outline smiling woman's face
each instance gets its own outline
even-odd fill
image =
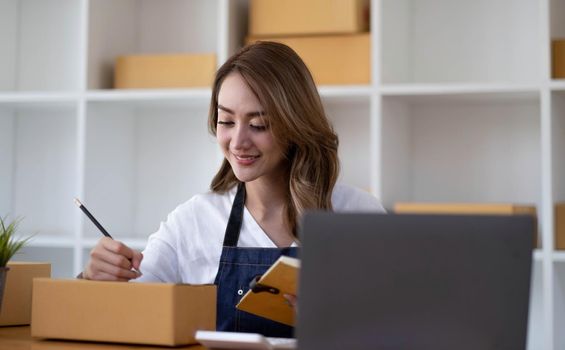
[[[250,182],[258,179],[267,180],[274,180],[278,177],[282,176],[284,167],[284,158],[283,151],[274,138],[269,128],[269,116],[264,114],[263,108],[254,94],[240,74],[235,72],[228,75],[223,81],[218,94],[218,116],[216,137],[225,157],[230,164],[237,179],[243,182]]]

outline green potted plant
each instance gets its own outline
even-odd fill
[[[5,219],[0,217],[0,310],[1,310],[6,278],[8,270],[7,264],[11,257],[19,251],[32,237],[29,237],[18,240],[14,237],[21,219],[15,219],[6,226]]]

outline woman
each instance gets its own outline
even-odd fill
[[[102,238],[93,250],[83,276],[89,279],[126,281],[131,280],[202,284],[213,283],[218,286],[217,330],[255,332],[270,336],[288,337],[292,335],[291,327],[236,310],[235,306],[247,290],[252,278],[263,273],[281,255],[295,256],[297,252],[298,223],[305,210],[366,211],[384,211],[376,198],[360,190],[336,184],[339,168],[337,153],[338,139],[327,119],[314,82],[306,66],[293,50],[282,44],[270,42],[258,42],[244,48],[227,60],[218,71],[213,85],[209,116],[209,129],[216,137],[225,157],[222,166],[212,181],[211,192],[194,197],[174,210],[150,238],[143,255],[119,242]],[[288,295],[289,305],[295,305],[295,296]],[[131,268],[143,271],[142,275]]]

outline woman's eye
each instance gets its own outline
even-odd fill
[[[251,124],[250,127],[255,130],[259,131],[263,131],[267,129],[267,126],[265,125],[261,125]]]
[[[224,121],[218,120],[217,124],[220,125],[230,126],[234,124],[234,122],[228,121]]]

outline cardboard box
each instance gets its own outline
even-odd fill
[[[197,343],[194,338],[196,330],[215,330],[216,322],[216,285],[191,285],[156,283],[142,283],[106,282],[79,280],[34,279],[31,333],[33,337],[78,340],[175,346]]]
[[[33,278],[40,277],[51,277],[51,263],[21,262],[9,262],[7,266],[10,268],[7,275],[2,307],[0,314],[0,326],[29,325],[31,321],[32,289]]]
[[[369,30],[369,0],[258,0],[251,0],[249,7],[249,36],[285,36],[319,34],[334,34],[355,33]]]
[[[560,40],[554,40],[552,43],[552,77],[555,79],[565,79],[565,39]]]
[[[371,75],[370,52],[370,32],[365,34],[322,36],[300,37],[270,38],[260,39],[253,37],[248,38],[247,43],[251,43],[257,40],[266,40],[280,42],[289,46],[294,49],[307,65],[313,76],[317,85],[326,85],[369,84]]]
[[[178,54],[176,55],[143,55],[121,56],[116,59],[114,87],[118,89],[147,88],[175,88],[208,87],[212,85],[216,69],[216,58],[215,54]]]
[[[502,215],[523,214],[536,216],[536,206],[529,206],[509,204],[499,203],[501,204],[477,203],[425,203],[407,202],[405,203],[396,203],[394,207],[394,212],[398,213],[445,214],[467,214]]]
[[[395,203],[393,212],[401,214],[447,214],[478,215],[531,215],[537,220],[536,206],[532,206],[509,204],[502,203],[498,204],[482,203],[416,203],[410,202],[408,203]],[[539,240],[539,235],[537,231],[534,236],[534,247],[540,247]]]
[[[565,203],[559,203],[555,205],[555,249],[561,250],[565,250]]]

